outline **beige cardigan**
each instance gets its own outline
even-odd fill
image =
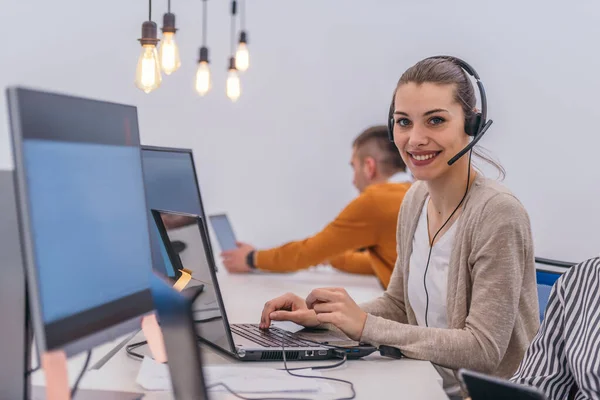
[[[407,288],[413,237],[428,191],[425,182],[416,182],[405,197],[399,214],[397,234],[398,256],[388,289],[382,296],[360,306],[368,314],[361,341],[377,346],[384,344],[399,348],[407,357],[431,361],[435,365],[456,370],[466,368],[507,378],[514,374],[539,326],[539,317],[533,246],[529,217],[520,202],[505,187],[478,174],[466,198],[463,211],[459,219],[449,265],[447,299],[448,329],[422,327],[418,325],[409,301]],[[445,387],[457,384],[456,377],[439,368]]]

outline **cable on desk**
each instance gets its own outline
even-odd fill
[[[285,332],[282,338],[282,354],[284,363],[284,367],[287,373],[292,376],[303,378],[319,379],[349,384],[352,394],[350,397],[343,397],[335,399],[337,400],[351,400],[355,398],[356,394],[353,382],[337,378],[327,377],[321,376],[299,375],[294,373],[289,369],[288,369],[284,343],[285,342],[285,338],[289,333]],[[347,355],[345,349],[343,351],[339,350],[336,350],[336,355],[340,356],[341,355],[343,359],[340,365],[347,361]]]
[[[287,332],[282,333],[282,342],[281,346],[282,350],[282,356],[285,370],[289,375],[300,378],[319,379],[344,383],[349,385],[352,392],[351,397],[341,397],[334,400],[352,400],[357,396],[352,382],[337,378],[319,376],[299,375],[291,371],[308,368],[298,368],[290,369],[287,365],[287,359],[285,353],[285,337],[287,336]],[[260,397],[262,398],[254,397],[250,398],[240,395],[223,383],[219,382],[207,387],[207,390],[215,387],[222,386],[233,395],[243,400],[310,400],[305,398],[279,397]],[[342,361],[333,365],[318,367],[314,367],[311,369],[322,369],[333,368],[343,364],[347,361],[347,356],[345,351],[336,350],[336,355],[341,357]]]
[[[36,372],[41,369],[41,366],[38,366],[34,368],[27,371],[26,372],[25,376],[28,376]]]
[[[79,375],[76,380],[72,389],[71,390],[71,398],[74,398],[78,388],[79,384],[85,373],[89,364],[91,357],[92,352],[90,349],[87,353],[87,356],[83,367]]]
[[[126,353],[133,358],[140,360],[144,360],[144,356],[138,353],[133,351],[134,350],[138,348],[147,344],[147,341],[143,341],[135,343],[126,346]]]

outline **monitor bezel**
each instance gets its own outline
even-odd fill
[[[206,257],[214,287],[217,300],[225,324],[227,340],[230,347],[229,349],[224,348],[208,340],[202,336],[202,332],[199,333],[199,339],[204,342],[210,345],[233,355],[237,355],[236,348],[227,314],[226,309],[218,279],[215,258],[210,246],[210,239],[207,233],[206,220],[199,215],[170,210],[155,209],[151,209],[152,214],[166,213],[196,218],[197,224],[205,251]],[[166,242],[164,246],[170,246],[170,242]]]
[[[15,86],[6,89],[14,166],[17,204],[17,212],[23,259],[27,283],[27,294],[29,299],[30,313],[38,353],[61,349],[70,356],[115,339],[140,327],[140,316],[153,311],[154,306],[150,287],[122,298],[46,324],[43,319],[38,270],[37,269],[31,226],[29,193],[25,171],[23,148],[23,133],[20,109],[20,97],[28,93],[32,93],[128,107],[132,108],[135,119],[132,123],[137,129],[137,143],[132,146],[138,148],[140,166],[143,170],[137,110],[134,106],[53,92],[44,91]],[[150,222],[147,217],[148,241],[150,245]],[[146,197],[144,192],[144,209],[147,209]]]
[[[172,153],[180,153],[187,154],[190,158],[195,183],[196,187],[197,198],[199,203],[201,213],[200,217],[206,219],[207,217],[202,198],[201,193],[200,183],[198,179],[195,160],[192,148],[171,147],[148,145],[141,145],[142,155],[143,159],[143,152],[147,150],[152,151]],[[184,214],[194,215],[196,214],[190,214],[189,211],[179,210],[172,210],[172,212],[180,212]],[[212,254],[213,252],[212,243],[209,243],[209,248]],[[208,226],[205,226],[206,234],[209,235]],[[218,267],[216,270],[218,271]]]

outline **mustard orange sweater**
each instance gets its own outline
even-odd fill
[[[258,269],[276,272],[288,272],[310,267],[328,261],[333,267],[346,272],[362,274],[375,274],[386,289],[396,260],[396,234],[398,214],[404,195],[410,187],[409,183],[388,183],[372,184],[341,211],[339,215],[320,232],[313,236],[300,241],[291,242],[273,249],[257,251],[255,255],[255,264]]]

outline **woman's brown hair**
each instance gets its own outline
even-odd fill
[[[475,112],[476,106],[476,98],[473,86],[466,72],[456,63],[450,58],[438,57],[440,58],[428,58],[421,61],[411,67],[403,73],[398,82],[392,100],[393,105],[397,89],[403,84],[412,83],[420,84],[425,83],[432,83],[442,85],[454,85],[454,95],[455,101],[461,104],[466,119],[472,117]],[[487,154],[485,150],[478,146],[473,147],[473,154],[480,159],[496,168],[501,179],[504,179],[506,172],[504,168]]]

